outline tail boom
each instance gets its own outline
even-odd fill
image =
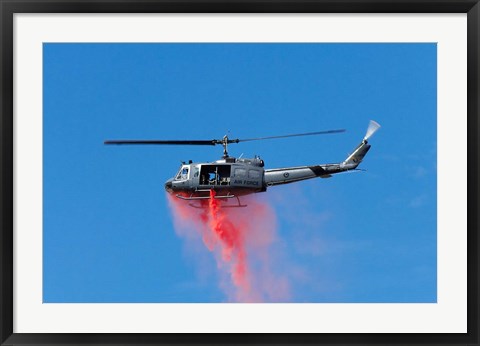
[[[291,183],[314,178],[329,178],[334,174],[355,169],[358,164],[354,165],[343,162],[336,164],[329,164],[309,166],[293,167],[273,169],[265,170],[265,183],[267,187],[272,186]]]
[[[368,142],[368,139],[380,128],[379,124],[372,120],[369,125],[366,135],[362,141],[344,161],[340,163],[309,166],[291,167],[265,170],[265,187],[291,183],[295,182],[319,177],[322,178],[328,178],[335,174],[352,170],[356,170],[358,166],[363,160],[371,146]]]

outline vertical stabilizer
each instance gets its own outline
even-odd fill
[[[343,163],[346,165],[350,165],[352,168],[356,168],[360,164],[367,153],[371,146],[368,142],[368,139],[381,127],[378,123],[372,120],[371,120],[367,129],[366,135],[362,141],[346,159]]]

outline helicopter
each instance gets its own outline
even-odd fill
[[[330,134],[345,132],[344,129],[255,138],[241,139],[230,139],[226,134],[222,139],[204,140],[106,140],[104,144],[111,145],[223,145],[223,155],[221,159],[213,162],[205,163],[183,162],[176,175],[165,182],[165,190],[179,199],[187,201],[205,201],[213,198],[226,201],[233,198],[237,200],[237,204],[231,207],[247,207],[241,203],[239,197],[247,195],[266,191],[269,187],[297,182],[314,178],[329,178],[338,173],[359,170],[358,167],[371,147],[367,140],[381,127],[376,121],[371,120],[364,138],[344,161],[337,163],[266,169],[264,160],[257,156],[253,158],[236,158],[228,155],[228,145],[249,141],[264,140],[302,136]],[[192,207],[197,205],[190,203]]]

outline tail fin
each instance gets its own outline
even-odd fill
[[[381,127],[378,123],[372,120],[370,122],[365,136],[361,143],[354,149],[353,153],[349,155],[343,163],[352,167],[352,168],[356,168],[360,164],[367,153],[371,146],[368,142],[368,139]]]

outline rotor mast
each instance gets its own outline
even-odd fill
[[[227,147],[229,142],[228,137],[229,136],[225,135],[222,140],[221,143],[222,144],[224,149],[223,150],[223,159],[227,159],[229,157]]]

